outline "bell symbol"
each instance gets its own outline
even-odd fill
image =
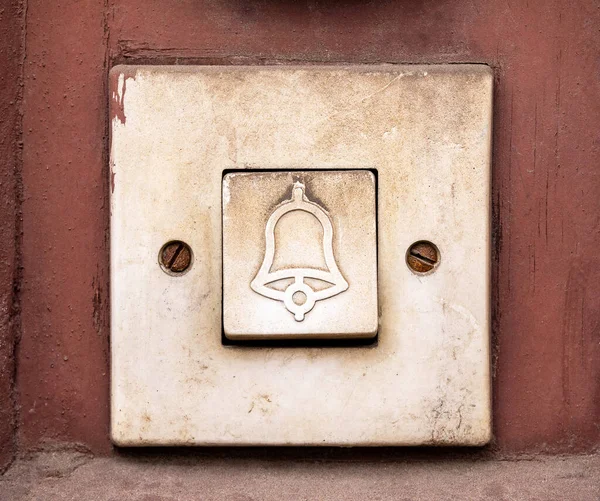
[[[348,289],[349,285],[342,275],[335,260],[333,250],[333,226],[327,212],[316,203],[311,201],[306,197],[304,184],[295,181],[292,190],[292,198],[279,205],[268,219],[265,230],[266,249],[262,265],[251,283],[251,288],[257,293],[271,299],[283,302],[287,310],[293,314],[296,321],[300,322],[304,320],[306,314],[312,310],[316,302],[330,298]],[[322,252],[308,253],[312,265],[320,256],[324,261],[323,267],[309,266],[305,263],[301,266],[286,265],[282,268],[274,267],[274,261],[276,257],[276,226],[285,215],[297,211],[316,218],[322,229]],[[291,254],[301,255],[307,249],[308,241],[304,244],[292,241]],[[293,281],[283,290],[278,290],[274,285],[276,281]],[[311,286],[315,280],[327,283],[328,287],[321,289]],[[297,225],[291,228],[301,234],[304,228]],[[306,221],[300,218],[300,222]]]

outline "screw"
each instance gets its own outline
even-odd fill
[[[165,271],[175,274],[179,274],[188,269],[191,263],[191,250],[188,244],[181,241],[171,241],[164,245],[160,253],[160,263]]]
[[[426,241],[418,241],[411,245],[408,250],[406,260],[409,267],[416,273],[426,273],[433,270],[439,263],[439,251],[433,243]]]

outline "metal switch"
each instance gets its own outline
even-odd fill
[[[225,336],[230,339],[357,338],[371,338],[376,335],[378,320],[375,174],[367,170],[231,173],[224,176],[223,183],[223,319]]]
[[[490,179],[493,73],[486,65],[281,66],[119,66],[110,71],[111,125],[111,436],[121,446],[191,445],[310,446],[484,445],[491,438],[490,309]]]

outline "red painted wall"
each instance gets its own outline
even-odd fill
[[[494,409],[496,448],[500,453],[589,451],[600,445],[600,138],[600,34],[600,10],[596,1],[376,0],[319,1],[265,0],[64,0],[59,4],[42,0],[28,0],[23,131],[23,151],[22,338],[18,348],[19,442],[22,450],[34,449],[51,442],[81,443],[97,452],[109,452],[108,429],[108,317],[107,69],[116,63],[245,64],[484,62],[492,66],[496,74],[493,175],[494,253]]]
[[[20,218],[18,211],[18,203],[20,187],[20,158],[21,154],[20,133],[20,111],[19,104],[22,90],[23,34],[23,9],[20,0],[1,0],[0,5],[0,177],[0,429],[0,472],[10,463],[16,451],[15,436],[16,414],[14,381],[15,365],[14,350],[19,327],[18,304],[14,286],[19,282],[18,255]]]

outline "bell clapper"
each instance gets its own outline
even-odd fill
[[[311,287],[304,283],[304,277],[299,269],[300,273],[295,276],[295,282],[288,286],[284,293],[284,305],[292,314],[293,312],[296,321],[300,322],[304,320],[305,316],[315,305],[315,293]],[[293,299],[297,295],[302,295],[305,297],[305,301],[300,304]]]

